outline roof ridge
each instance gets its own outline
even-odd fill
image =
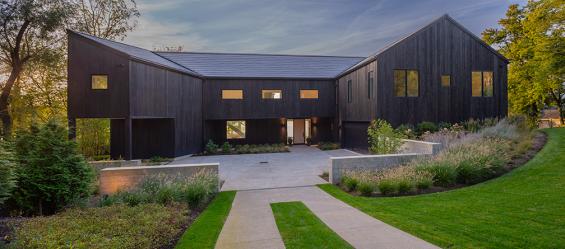
[[[359,56],[349,56],[327,55],[310,55],[288,54],[272,54],[264,53],[266,54],[260,53],[235,53],[213,52],[203,52],[183,51],[151,51],[157,54],[161,53],[182,54],[207,54],[228,55],[247,55],[268,56],[282,56],[303,57],[322,57],[343,58],[365,58],[367,57]]]

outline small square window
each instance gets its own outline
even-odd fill
[[[92,75],[91,80],[91,88],[94,90],[101,90],[108,89],[108,76],[106,75]]]
[[[444,87],[450,87],[451,82],[450,77],[450,75],[442,75],[441,78],[441,86]]]
[[[243,120],[237,120],[235,121],[227,121],[226,124],[226,135],[227,139],[245,139],[246,135],[246,122]]]

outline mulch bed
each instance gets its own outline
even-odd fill
[[[519,156],[514,157],[508,162],[504,168],[507,169],[503,173],[490,179],[493,179],[505,174],[525,164],[530,160],[543,148],[547,141],[547,135],[542,132],[536,132],[532,140],[532,144],[530,148],[523,154]],[[402,194],[387,195],[383,195],[379,193],[376,193],[368,197],[386,197],[405,196],[409,196],[425,194],[431,193],[442,192],[456,189],[466,187],[472,185],[464,184],[456,184],[456,185],[447,187],[433,186],[425,190],[417,190]],[[347,192],[356,196],[360,196],[360,192]],[[341,188],[342,189],[345,191],[345,189]]]

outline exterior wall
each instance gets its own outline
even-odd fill
[[[202,96],[202,80],[197,78],[154,66],[134,61],[130,61],[130,72],[131,86],[130,90],[131,100],[131,114],[133,118],[170,118],[174,119],[174,154],[170,156],[179,156],[194,153],[201,151],[203,143]],[[165,138],[168,133],[168,129],[159,129],[157,130],[143,130],[147,133],[159,133]]]
[[[128,93],[129,85],[129,76],[128,57],[118,52],[112,50],[75,34],[69,32],[68,39],[68,83],[67,90],[68,106],[68,118],[123,118],[129,115],[129,97]],[[104,74],[108,75],[108,89],[104,90],[95,90],[91,89],[91,74]]]
[[[286,143],[287,136],[286,125],[286,119],[277,119],[252,119],[246,120],[246,139],[234,139],[226,140],[226,120],[209,120],[205,122],[206,130],[206,142],[210,139],[216,143],[221,144],[227,141],[233,144],[253,144],[276,143]],[[334,120],[330,118],[318,118],[312,120],[311,135],[312,143],[317,143],[321,141],[333,141],[333,135],[334,131],[332,121]]]
[[[229,80],[219,79],[207,79],[204,86],[205,119],[209,120],[242,119],[300,118],[319,117],[334,117],[335,113],[335,84],[333,80],[298,80],[290,79],[286,80],[280,79],[275,80],[269,79],[233,79]],[[222,89],[242,89],[245,97],[241,100],[222,100],[221,95]],[[261,92],[262,89],[282,89],[282,99],[262,99]],[[300,89],[315,89],[319,90],[319,99],[299,99],[299,93]]]
[[[349,121],[370,121],[376,117],[377,97],[377,62],[374,61],[350,73],[345,75],[337,80],[338,87],[339,119]],[[368,73],[372,71],[374,80],[370,99],[368,92]],[[352,97],[351,101],[348,101],[348,82],[350,79],[352,83]]]
[[[377,56],[377,66],[378,70],[377,81],[377,117],[387,120],[396,126],[405,123],[418,123],[423,121],[442,122],[458,122],[473,118],[502,117],[507,115],[507,68],[505,62],[482,44],[447,18],[443,18],[407,39],[393,46]],[[417,69],[419,73],[419,97],[394,97],[393,69]],[[471,90],[471,71],[493,71],[494,97],[472,97]],[[451,87],[441,87],[440,78],[442,74],[451,74]]]

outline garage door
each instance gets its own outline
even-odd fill
[[[368,148],[367,133],[367,129],[369,125],[369,122],[344,122],[342,126],[343,130],[343,139],[345,148],[355,148],[366,149]]]

